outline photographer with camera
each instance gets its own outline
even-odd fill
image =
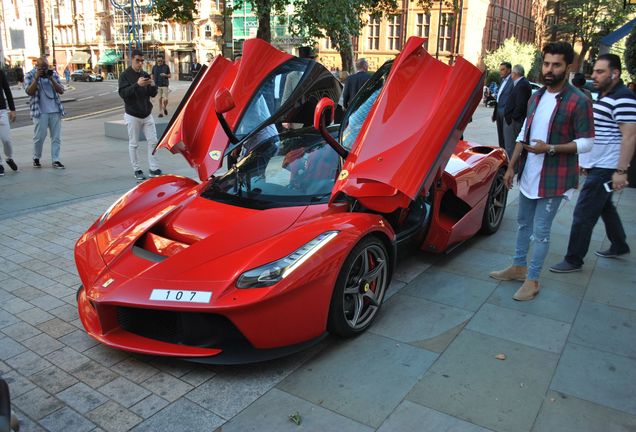
[[[65,113],[59,96],[65,92],[59,76],[55,70],[49,68],[48,60],[44,57],[37,59],[36,67],[25,75],[25,86],[26,92],[30,97],[29,104],[31,117],[35,125],[33,143],[34,143],[33,164],[34,168],[41,168],[40,162],[44,141],[49,130],[51,143],[51,158],[53,168],[60,169],[65,168],[59,159],[61,144],[60,136],[61,130],[61,120]]]

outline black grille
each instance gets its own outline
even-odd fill
[[[222,348],[228,345],[233,345],[246,342],[243,336],[233,324],[226,318],[219,315],[202,313],[156,310],[125,307],[117,307],[117,318],[121,327],[127,331],[144,337],[174,344],[201,347],[215,347]]]

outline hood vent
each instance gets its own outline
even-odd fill
[[[177,241],[156,233],[151,230],[140,237],[133,247],[133,253],[137,256],[144,259],[155,262],[159,262],[187,248],[189,244]],[[156,225],[153,229],[159,228]]]

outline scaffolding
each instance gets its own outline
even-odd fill
[[[114,15],[113,24],[114,29],[113,40],[116,49],[128,54],[123,57],[127,58],[132,48],[140,49],[146,58],[154,58],[160,50],[159,47],[161,43],[153,38],[157,24],[153,15],[148,5],[139,5],[138,1],[133,0],[124,4],[120,3],[113,8]],[[131,12],[131,7],[135,8]],[[132,18],[134,15],[134,25]]]

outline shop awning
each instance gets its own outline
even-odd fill
[[[72,56],[69,62],[69,63],[74,64],[85,64],[89,62],[90,57],[90,53],[82,51],[76,51]]]
[[[119,61],[121,60],[121,55],[117,53],[117,51],[113,49],[109,49],[111,50],[106,50],[101,54],[97,63],[97,64],[104,65],[111,65],[115,64]]]

